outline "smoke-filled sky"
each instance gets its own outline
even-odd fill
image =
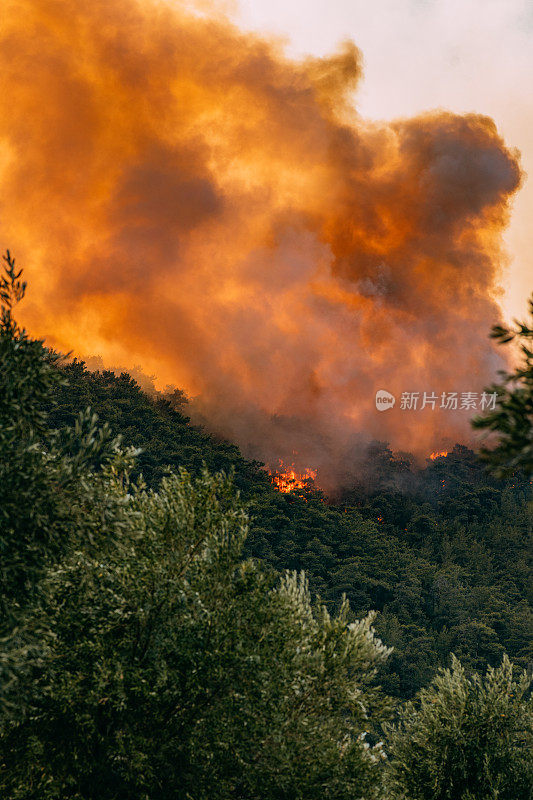
[[[376,121],[368,111],[357,30],[345,31],[354,38],[326,56],[293,57],[266,34],[245,31],[210,6],[197,15],[179,4],[149,0],[4,0],[0,39],[0,237],[25,267],[30,286],[23,317],[30,330],[58,347],[82,355],[101,355],[107,364],[139,365],[162,385],[173,382],[197,398],[195,404],[213,429],[237,441],[247,453],[274,463],[277,457],[317,469],[324,486],[347,478],[365,442],[377,437],[398,448],[423,454],[468,435],[468,413],[440,409],[400,410],[401,392],[477,392],[492,379],[500,363],[486,336],[500,313],[496,302],[507,258],[501,244],[512,200],[522,180],[518,153],[504,141],[496,123],[473,103],[471,114],[442,109],[402,116],[391,95],[391,121]],[[380,388],[398,397],[396,408],[378,413],[373,399]],[[357,97],[365,98],[366,114],[359,113]],[[399,80],[390,61],[392,86]]]
[[[234,16],[246,26],[284,37],[288,51],[297,56],[308,53],[319,55],[328,54],[339,42],[350,36],[363,51],[364,79],[355,99],[358,110],[373,119],[386,119],[415,114],[428,109],[440,107],[459,112],[479,111],[494,118],[507,144],[520,150],[525,174],[533,174],[533,4],[528,0],[365,0],[239,0]],[[512,217],[506,239],[511,260],[501,283],[504,287],[503,308],[506,316],[524,316],[533,281],[533,181],[527,180],[515,200]]]

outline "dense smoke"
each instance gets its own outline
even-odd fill
[[[502,266],[501,235],[521,176],[516,154],[508,151],[489,117],[435,111],[415,118],[377,124],[358,118],[351,99],[361,74],[361,54],[350,42],[329,58],[290,61],[275,43],[240,31],[215,13],[194,13],[172,3],[143,0],[4,0],[1,28],[0,121],[1,239],[24,266],[31,286],[23,317],[30,330],[64,350],[103,356],[105,363],[139,364],[162,385],[174,383],[196,398],[193,406],[211,428],[236,441],[249,454],[276,464],[277,459],[315,468],[327,485],[355,469],[362,445],[375,437],[420,455],[467,436],[470,411],[440,410],[441,392],[480,392],[500,366],[486,336],[499,317],[498,284]],[[439,397],[436,409],[401,410],[400,394],[435,391]],[[395,409],[378,412],[373,398],[380,388],[396,395]]]

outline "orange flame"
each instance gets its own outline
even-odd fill
[[[438,458],[443,458],[447,456],[448,455],[448,451],[444,450],[440,451],[436,451],[431,453],[429,459],[434,460]]]
[[[279,460],[280,469],[269,473],[271,475],[273,483],[280,492],[285,493],[290,493],[299,490],[309,488],[309,483],[315,480],[318,471],[307,467],[303,472],[297,472],[293,464],[284,468],[283,460]]]

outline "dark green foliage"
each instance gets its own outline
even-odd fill
[[[531,676],[524,673],[514,681],[511,663],[506,657],[498,668],[489,668],[484,679],[477,674],[469,678],[458,660],[453,658],[451,669],[441,671],[428,689],[422,691],[417,704],[409,703],[401,710],[399,725],[391,729],[390,744],[391,753],[390,786],[392,795],[413,800],[530,800],[533,796],[533,707],[530,695]]]
[[[533,476],[533,352],[530,347],[533,336],[533,295],[529,302],[531,320],[530,324],[516,321],[513,329],[498,325],[493,328],[492,337],[501,344],[518,343],[521,362],[512,373],[501,373],[501,383],[487,390],[498,394],[495,410],[475,419],[473,423],[474,427],[496,433],[499,441],[496,446],[482,448],[482,455],[496,474],[501,475],[512,473],[519,470],[529,476]]]
[[[533,657],[533,622],[532,537],[528,504],[529,482],[517,475],[502,482],[490,477],[472,451],[460,445],[419,472],[407,471],[405,459],[395,459],[389,449],[375,446],[369,473],[380,477],[377,487],[345,491],[333,503],[317,491],[306,491],[303,497],[277,492],[261,465],[244,460],[235,446],[217,440],[189,423],[181,397],[177,409],[168,399],[149,397],[126,375],[89,372],[77,361],[60,369],[69,382],[55,389],[56,407],[48,407],[54,427],[71,423],[79,408],[89,404],[130,445],[144,449],[138,460],[147,484],[156,487],[167,469],[183,467],[198,475],[204,462],[211,471],[235,469],[235,485],[240,489],[252,519],[244,551],[277,569],[306,570],[312,590],[318,592],[332,612],[346,593],[355,616],[378,609],[377,630],[395,650],[384,669],[383,684],[394,696],[409,697],[431,680],[437,666],[446,664],[453,649],[469,667],[480,669],[499,663],[503,651],[525,668]]]
[[[166,800],[174,796],[186,800],[355,800],[532,800],[533,781],[531,704],[526,673],[516,683],[504,649],[522,666],[532,665],[530,484],[519,472],[503,482],[487,477],[473,453],[462,446],[418,472],[377,442],[368,456],[372,483],[342,492],[334,504],[313,488],[297,494],[278,494],[261,465],[245,461],[234,446],[210,437],[187,420],[183,395],[147,397],[127,374],[88,373],[80,362],[68,364],[17,327],[11,311],[26,289],[9,254],[1,282],[0,388],[0,795],[11,800]],[[404,705],[385,745],[379,738],[392,707],[374,683],[378,665],[387,691],[405,698],[429,683],[416,702]],[[464,667],[456,660],[431,683],[437,663],[446,663],[452,651],[462,656]],[[394,650],[392,657],[373,632],[371,609],[379,609],[378,632]],[[312,603],[304,570],[324,600]],[[122,433],[127,449],[111,433]],[[485,680],[475,674],[489,665]]]
[[[155,487],[169,470],[182,466],[198,473],[204,464],[213,472],[234,468],[236,488],[247,492],[261,485],[270,489],[268,477],[256,464],[245,461],[236,446],[212,438],[199,428],[192,425],[185,413],[186,405],[181,394],[176,403],[176,393],[166,396],[151,397],[144,393],[136,382],[126,373],[119,376],[110,371],[89,372],[83,363],[76,360],[62,365],[61,371],[64,381],[56,390],[46,405],[50,426],[59,429],[72,425],[80,409],[89,407],[114,431],[121,434],[123,441],[140,450],[132,476],[137,477],[141,471],[148,486]]]
[[[88,485],[86,480],[87,470],[98,466],[114,464],[115,470],[130,456],[119,452],[118,443],[107,427],[97,429],[92,414],[78,414],[73,428],[64,430],[60,435],[49,427],[44,404],[65,380],[59,368],[60,357],[45,348],[42,342],[30,339],[14,320],[13,308],[24,296],[25,286],[15,268],[15,262],[7,253],[4,274],[0,282],[1,313],[0,330],[0,638],[2,644],[0,656],[0,709],[16,708],[19,693],[18,679],[32,661],[38,661],[45,651],[50,631],[34,620],[30,623],[26,616],[26,609],[39,601],[42,574],[80,537],[90,541],[99,536],[103,518],[108,524],[106,535],[111,536],[115,527],[120,527],[120,513],[106,501],[95,517],[95,497],[105,497],[105,477]]]
[[[0,331],[4,374],[1,426],[2,526],[0,764],[0,796],[16,800],[110,800],[186,798],[190,800],[294,798],[344,800],[380,797],[382,745],[367,745],[364,737],[376,735],[387,704],[373,684],[375,669],[389,653],[371,631],[372,616],[352,623],[347,603],[332,617],[321,603],[312,604],[305,576],[286,572],[282,579],[242,556],[248,523],[246,512],[228,477],[221,473],[213,477],[204,469],[194,480],[185,470],[163,477],[156,491],[131,481],[134,451],[124,451],[88,409],[59,432],[49,427],[45,406],[66,373],[57,371],[56,358],[12,323],[11,302],[22,297],[23,289],[10,258],[1,294],[6,303]],[[121,384],[143,402],[130,380]],[[19,388],[25,400],[24,410],[17,402]]]
[[[88,555],[80,550],[49,573],[43,614],[55,633],[50,659],[35,676],[29,700],[31,714],[6,728],[1,744],[5,766],[0,784],[10,798],[151,798],[185,797],[206,800],[221,798],[328,798],[379,797],[381,747],[365,749],[363,732],[371,731],[385,704],[371,684],[374,668],[388,653],[371,635],[369,619],[347,627],[347,606],[333,620],[322,606],[312,607],[303,575],[287,574],[280,583],[249,561],[242,561],[242,546],[246,533],[246,517],[228,479],[204,474],[194,482],[184,473],[164,479],[158,493],[131,490],[131,530],[119,542]]]

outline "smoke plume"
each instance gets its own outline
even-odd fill
[[[193,406],[212,429],[238,442],[246,453],[275,464],[278,459],[317,469],[326,486],[350,474],[365,443],[378,437],[395,448],[425,454],[467,435],[470,412],[439,409],[441,392],[482,391],[500,365],[486,335],[499,316],[498,283],[505,257],[500,246],[511,197],[522,179],[517,155],[506,148],[492,120],[479,114],[457,115],[440,109],[414,118],[376,123],[359,118],[352,97],[361,76],[361,53],[349,42],[329,58],[288,59],[276,42],[241,32],[213,10],[192,11],[175,2],[123,0],[4,0],[0,37],[0,237],[25,267],[30,289],[23,316],[29,329],[62,350],[101,355],[107,363],[139,364],[162,385],[174,383],[196,398]],[[440,397],[435,409],[404,410],[399,406],[402,392],[435,392]],[[396,395],[395,408],[379,412],[373,399],[380,388]]]

